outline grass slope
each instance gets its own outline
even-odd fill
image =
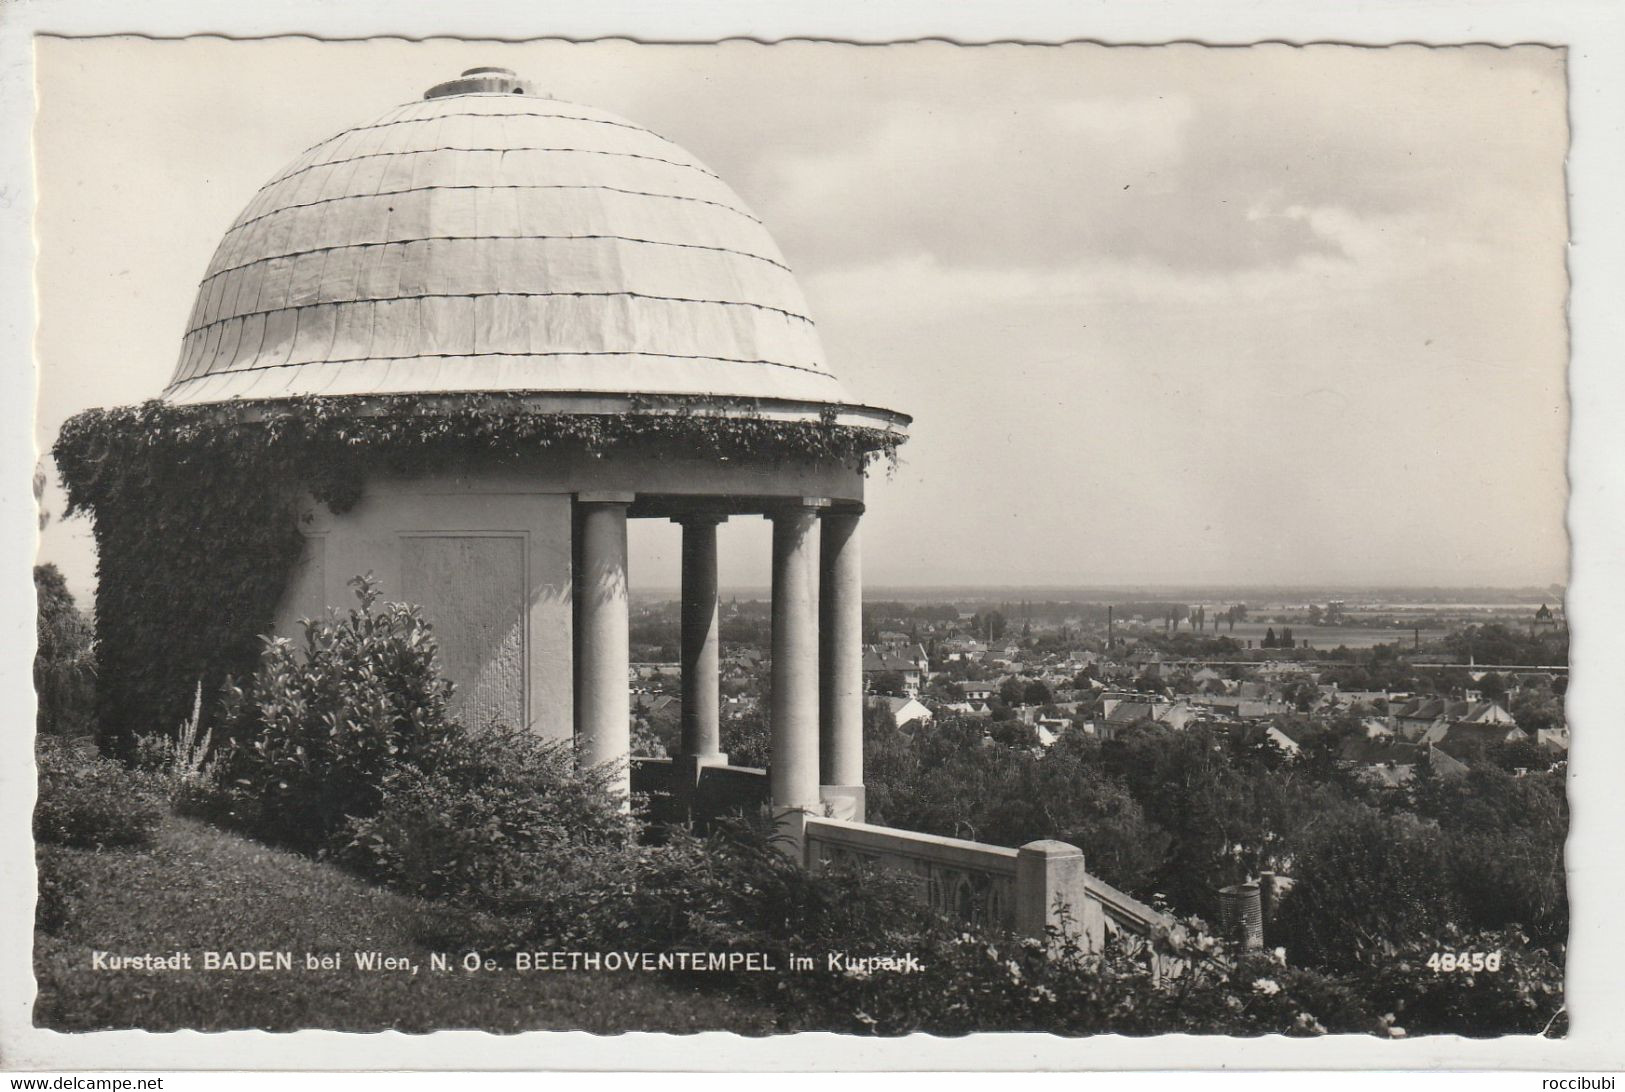
[[[347,1031],[473,1029],[506,1032],[546,1029],[596,1032],[731,1030],[752,1035],[772,1031],[772,1014],[709,990],[701,993],[649,975],[429,971],[430,938],[458,935],[463,913],[379,889],[330,866],[264,846],[194,821],[170,818],[150,849],[87,851],[47,847],[82,886],[69,908],[68,924],[55,936],[35,931],[36,1025],[62,1031],[139,1028],[153,1031],[322,1028]],[[292,951],[294,971],[236,972],[201,970],[202,951]],[[192,952],[192,971],[93,970],[92,953],[97,950],[123,954]],[[418,974],[355,970],[353,952],[376,951],[413,958],[422,968]],[[304,970],[305,952],[341,954],[341,971]]]

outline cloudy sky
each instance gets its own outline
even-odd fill
[[[43,39],[38,46],[40,447],[79,408],[151,398],[168,382],[196,285],[222,232],[263,183],[303,149],[475,64],[507,65],[555,97],[611,109],[685,146],[729,182],[767,223],[802,281],[833,368],[858,400],[911,412],[917,421],[897,474],[872,481],[865,553],[870,584],[1354,583],[1542,584],[1565,579],[1565,89],[1562,53],[1547,49],[1303,48],[722,45],[239,42]],[[722,534],[725,584],[765,584],[769,542],[763,520],[735,520]],[[676,584],[676,529],[636,526],[633,580],[646,587]],[[87,591],[93,564],[82,520],[48,527],[41,549]]]

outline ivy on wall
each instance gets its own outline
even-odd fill
[[[93,514],[98,551],[98,743],[108,753],[128,756],[135,735],[170,730],[185,717],[197,681],[213,693],[226,676],[250,674],[302,547],[296,516],[307,494],[341,513],[357,502],[367,476],[381,471],[407,475],[443,468],[461,458],[519,456],[545,450],[603,452],[617,448],[702,452],[719,459],[771,461],[789,458],[834,458],[864,469],[878,457],[894,462],[901,433],[837,423],[831,413],[816,422],[766,419],[746,405],[698,400],[636,400],[629,412],[610,414],[535,412],[521,396],[482,394],[455,397],[402,395],[185,406],[150,401],[137,406],[85,411],[66,422],[52,450],[68,495],[68,511]]]

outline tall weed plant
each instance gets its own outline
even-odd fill
[[[204,726],[202,691],[201,678],[196,685],[191,713],[173,735],[157,733],[137,737],[136,766],[151,772],[166,788],[172,805],[184,807],[187,798],[200,792],[215,781],[215,757],[211,752],[212,729]]]

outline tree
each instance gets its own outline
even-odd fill
[[[1367,807],[1328,828],[1306,845],[1294,867],[1294,887],[1281,903],[1274,925],[1291,961],[1340,972],[1377,961],[1410,938],[1437,934],[1462,917],[1462,908],[1450,881],[1449,846],[1439,832],[1407,816],[1389,817]]]
[[[997,610],[991,610],[985,613],[979,612],[973,618],[976,636],[987,640],[999,640],[1005,636],[1007,621],[1003,613]]]
[[[1053,695],[1048,686],[1040,680],[1031,680],[1026,684],[1023,694],[1023,703],[1029,705],[1047,705],[1053,701]]]
[[[874,675],[871,680],[871,691],[877,695],[906,696],[906,681],[901,673],[896,671],[884,671]]]
[[[58,567],[49,563],[33,567],[37,606],[36,626],[37,648],[33,666],[33,678],[38,700],[36,728],[42,734],[79,735],[93,732],[95,662],[92,627],[78,607]]]
[[[1215,889],[1242,880],[1259,870],[1269,836],[1258,809],[1252,804],[1246,778],[1227,760],[1228,746],[1220,732],[1197,725],[1178,732],[1158,725],[1131,728],[1101,747],[1101,763],[1106,773],[1124,783],[1150,820],[1171,837],[1170,848],[1152,881],[1181,912],[1211,916]]]
[[[1413,795],[1418,814],[1437,823],[1445,838],[1449,861],[1448,875],[1470,922],[1483,929],[1522,925],[1540,943],[1563,943],[1568,931],[1568,913],[1563,858],[1568,819],[1564,780],[1560,773],[1531,773],[1520,777],[1497,767],[1493,760],[1497,748],[1486,748],[1486,760],[1475,763],[1464,778],[1453,780],[1431,779]]]
[[[1277,648],[1277,638],[1273,627],[1269,627],[1261,643],[1261,647],[1266,648]]]
[[[1551,768],[1554,760],[1551,753],[1531,738],[1489,744],[1484,751],[1485,759],[1500,769],[1509,772],[1524,771],[1545,771]]]
[[[1282,691],[1283,698],[1301,712],[1307,712],[1317,704],[1320,698],[1320,692],[1316,684],[1307,678],[1297,678],[1284,685]]]
[[[1036,730],[1033,726],[1016,719],[995,719],[989,722],[988,734],[996,743],[1013,748],[1033,748],[1040,745]]]
[[[1509,710],[1519,727],[1533,737],[1537,731],[1561,728],[1565,723],[1563,705],[1560,699],[1551,693],[1526,688],[1520,690],[1513,696]]]

